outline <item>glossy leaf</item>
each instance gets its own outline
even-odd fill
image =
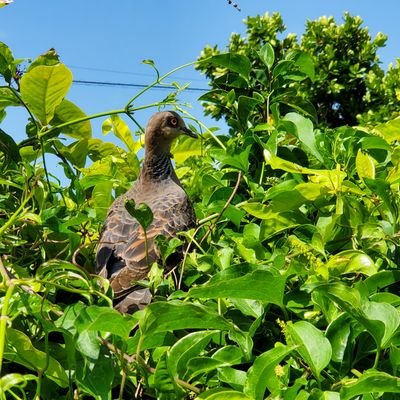
[[[68,68],[62,64],[51,66],[39,66],[26,73],[21,80],[21,96],[32,112],[42,125],[48,125],[55,115],[55,110],[61,103],[68,91],[72,82],[72,74]]]
[[[360,150],[359,150],[356,157],[356,167],[358,175],[361,179],[366,177],[369,178],[374,179],[375,177],[375,166],[374,161],[369,155],[364,153]]]
[[[364,394],[375,392],[394,393],[400,393],[400,378],[387,374],[387,373],[374,370],[367,370],[358,379],[352,382],[351,381],[343,386],[340,392],[340,398],[344,400],[349,400],[359,395]]]
[[[27,335],[22,332],[12,328],[7,328],[7,345],[4,357],[8,360],[20,364],[29,369],[39,372],[43,372],[46,377],[53,381],[59,386],[63,388],[68,387],[68,377],[64,369],[58,361],[46,353],[35,348]]]
[[[183,376],[188,367],[188,362],[193,358],[199,355],[199,354],[207,345],[212,338],[219,331],[199,331],[188,334],[176,342],[169,350],[167,360],[168,369],[173,377]]]
[[[274,50],[271,44],[270,43],[266,43],[260,50],[259,52],[259,56],[260,58],[268,68],[270,71],[275,61],[275,55]]]
[[[153,220],[153,214],[150,208],[150,207],[143,203],[136,205],[133,199],[130,199],[125,201],[125,207],[131,216],[135,218],[140,224],[145,231],[151,224]]]
[[[240,54],[227,53],[223,54],[219,54],[214,56],[206,61],[215,65],[224,67],[229,70],[237,73],[245,79],[248,80],[251,68],[251,64],[249,59],[245,56]]]
[[[308,119],[296,113],[288,113],[284,119],[293,123],[296,129],[295,134],[301,142],[306,148],[318,161],[323,162],[323,159],[317,147],[317,145],[312,122]]]
[[[87,331],[94,331],[96,332],[111,333],[128,339],[130,333],[135,325],[137,324],[137,320],[129,316],[123,315],[113,309],[92,305],[81,310],[75,322],[76,329],[80,333]]]
[[[329,341],[320,330],[310,323],[305,321],[301,321],[294,323],[289,323],[286,328],[287,331],[286,338],[289,345],[298,346],[296,350],[311,369],[314,375],[319,378],[321,372],[330,362],[332,355],[332,349]]]
[[[143,144],[142,140],[136,141],[133,139],[133,135],[129,128],[127,124],[119,115],[115,114],[116,115],[111,115],[109,119],[105,120],[103,123],[103,134],[107,134],[111,130],[113,131],[114,135],[120,139],[125,145],[130,152],[136,153],[142,148]]]
[[[201,156],[204,150],[201,139],[195,140],[187,136],[181,135],[175,142],[171,150],[174,159],[177,164],[181,164],[190,157],[195,156]]]
[[[318,286],[316,290],[321,292],[321,293],[337,303],[362,325],[373,337],[378,346],[383,348],[387,346],[400,325],[400,317],[396,309],[388,303],[381,303],[371,302],[364,298],[358,290],[350,288],[343,284],[335,283]]]
[[[54,117],[49,124],[56,126],[65,123],[71,122],[78,119],[86,117],[86,114],[77,106],[73,103],[66,99],[63,99],[61,103],[57,106],[55,110]],[[90,120],[81,122],[61,128],[62,132],[74,138],[81,139],[90,139],[92,134],[92,130]]]
[[[228,297],[258,300],[279,305],[282,305],[284,287],[286,278],[278,274],[263,270],[257,269],[240,277],[228,279],[221,279],[227,275],[227,270],[217,275],[207,283],[201,286],[190,289],[187,295],[188,297],[203,298],[221,298]]]
[[[222,391],[207,393],[206,391],[205,393],[200,395],[197,399],[206,400],[255,400],[243,393],[238,391],[232,390],[220,390]]]
[[[286,357],[293,351],[294,347],[280,345],[262,354],[256,358],[252,366],[247,373],[247,377],[244,388],[244,393],[254,400],[261,400],[265,398],[264,394],[266,389],[269,388],[270,379],[275,376],[275,367]]]
[[[173,330],[188,329],[206,329],[227,330],[236,329],[232,323],[226,320],[211,309],[204,306],[188,303],[184,303],[177,301],[159,302],[151,304],[145,309],[144,317],[139,322],[140,328],[143,335],[146,335]]]

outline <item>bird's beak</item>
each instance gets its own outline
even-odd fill
[[[181,129],[182,133],[190,137],[197,139],[198,137],[198,135],[186,127],[182,127]]]

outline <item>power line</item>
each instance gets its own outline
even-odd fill
[[[100,81],[78,80],[73,80],[73,83],[81,85],[94,86],[105,86],[122,87],[145,88],[149,85],[141,84],[128,83],[114,82]],[[155,85],[153,86],[155,89],[174,90],[178,88],[172,85]],[[184,91],[201,92],[206,92],[210,89],[205,88],[193,87],[187,87]]]
[[[139,76],[154,77],[154,73],[144,73],[128,71],[117,70],[111,69],[107,69],[92,67],[81,66],[75,65],[69,65],[70,68],[90,71],[99,72],[118,74],[126,75]],[[204,79],[198,78],[193,78],[180,76],[176,76],[176,79],[193,81],[204,82]]]

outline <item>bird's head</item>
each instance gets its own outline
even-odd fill
[[[193,138],[197,138],[196,134],[187,128],[182,118],[175,111],[167,111],[163,112],[158,112],[151,117],[146,128],[145,135],[145,145],[146,149],[159,149],[162,151],[169,151],[171,143],[174,139],[181,135],[186,135]]]

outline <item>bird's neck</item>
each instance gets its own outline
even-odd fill
[[[140,176],[141,176],[141,179],[150,180],[154,180],[158,181],[163,180],[170,178],[175,180],[176,176],[173,167],[170,157],[171,157],[169,150],[159,151],[154,150],[156,149],[151,149],[146,151],[142,168]]]

